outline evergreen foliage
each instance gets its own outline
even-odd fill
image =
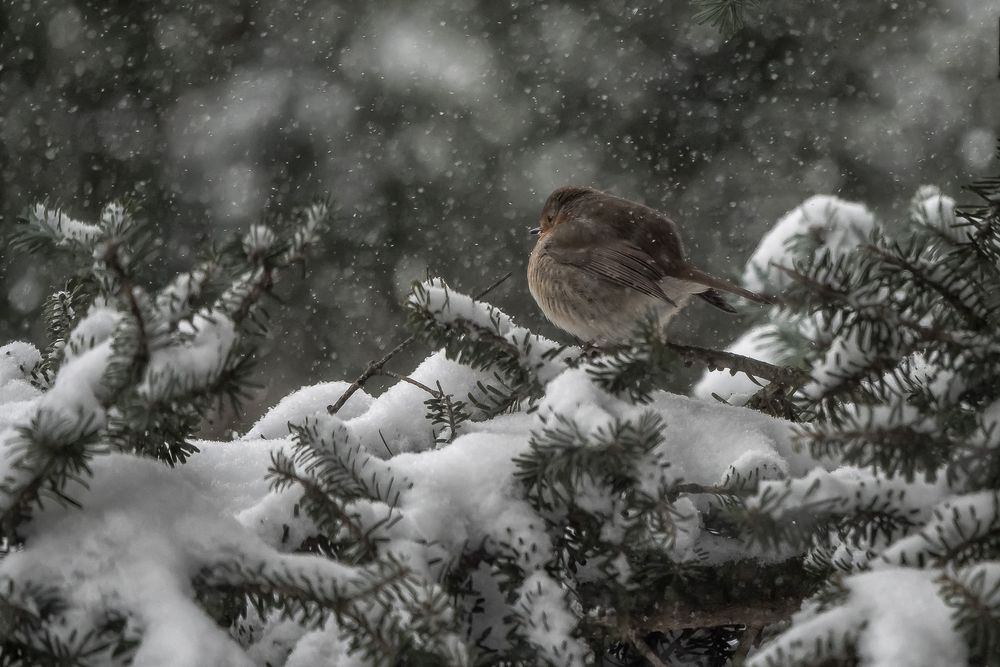
[[[727,37],[731,36],[745,26],[748,10],[760,8],[759,0],[695,0],[693,4],[696,9],[694,20],[699,23],[707,23],[718,29]]]
[[[649,323],[626,348],[594,351],[558,345],[518,326],[500,310],[433,280],[415,285],[405,305],[413,335],[436,352],[377,399],[355,387],[336,415],[325,410],[350,388],[345,382],[306,388],[287,397],[245,436],[229,442],[198,441],[195,429],[218,405],[244,399],[267,318],[263,303],[280,271],[301,260],[328,215],[325,204],[306,209],[286,238],[261,225],[157,291],[140,277],[144,227],[133,205],[112,203],[93,225],[40,206],[29,211],[16,242],[21,249],[62,251],[76,257],[82,271],[48,301],[50,340],[41,353],[24,343],[1,347],[0,498],[5,556],[0,562],[0,664],[140,664],[159,659],[183,631],[192,648],[170,656],[176,664],[559,665],[727,664],[991,664],[1000,658],[1000,455],[1000,352],[994,336],[1000,309],[1000,178],[973,185],[981,203],[961,208],[932,187],[918,191],[905,224],[883,227],[862,207],[831,198],[814,198],[779,222],[750,262],[745,282],[783,295],[783,302],[745,336],[766,361],[746,368],[774,371],[770,379],[709,373],[711,394],[730,386],[726,403],[684,398],[662,391],[663,381],[692,348],[671,343]],[[741,357],[720,351],[702,359],[712,367]]]

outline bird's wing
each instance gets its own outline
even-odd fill
[[[556,262],[580,269],[595,277],[639,292],[673,305],[677,305],[661,288],[658,283],[666,276],[653,258],[631,243],[621,241],[594,247],[577,247],[563,248],[550,246],[546,252]]]
[[[611,195],[601,193],[599,197],[583,197],[568,204],[566,225],[578,235],[587,237],[592,245],[603,245],[606,239],[613,238],[643,253],[643,263],[650,262],[657,268],[661,277],[673,277],[687,264],[684,249],[675,223],[664,215],[646,206]],[[578,242],[571,245],[583,245]]]
[[[776,298],[751,291],[690,266],[686,266],[679,271],[677,277],[711,288],[733,294],[761,304],[770,305],[775,305],[779,303]]]
[[[727,313],[733,314],[737,312],[737,310],[731,306],[717,290],[713,289],[708,289],[696,295],[701,298],[713,306]]]

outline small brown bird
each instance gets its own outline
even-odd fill
[[[528,269],[529,289],[544,314],[556,326],[586,342],[598,345],[618,344],[629,340],[641,320],[652,311],[663,328],[694,294],[726,312],[736,312],[716,290],[732,293],[765,305],[775,303],[772,299],[739,287],[696,268],[687,261],[676,223],[651,208],[595,189],[583,187],[561,187],[549,195],[542,212],[539,227],[530,231],[539,236],[529,258]]]

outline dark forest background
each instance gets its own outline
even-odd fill
[[[108,199],[132,194],[169,250],[147,275],[158,283],[261,218],[276,218],[318,197],[330,197],[337,215],[332,229],[301,279],[285,281],[277,290],[289,308],[273,307],[275,341],[262,359],[260,402],[267,405],[300,384],[349,377],[404,336],[400,302],[411,281],[430,272],[469,292],[510,270],[514,276],[490,298],[530,328],[560,338],[532,303],[523,275],[533,227],[546,193],[562,184],[589,184],[661,208],[682,225],[692,256],[714,273],[735,278],[757,241],[779,216],[812,194],[829,193],[866,202],[886,218],[924,182],[952,193],[987,169],[997,135],[996,8],[980,0],[932,0],[925,2],[766,2],[749,14],[747,27],[730,37],[695,21],[689,1],[544,3],[477,0],[354,2],[279,0],[213,2],[27,0],[3,3],[0,20],[0,226],[9,229],[25,206],[42,199],[60,204],[73,216],[92,219]],[[40,310],[47,293],[68,277],[58,256],[44,263],[6,254],[0,262],[0,341],[42,338]],[[744,328],[740,322],[695,305],[674,328],[676,338],[723,346]],[[395,361],[401,370],[426,351]]]

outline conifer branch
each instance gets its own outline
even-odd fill
[[[303,500],[307,500],[311,506],[321,506],[336,522],[326,521],[325,527],[330,533],[334,533],[338,527],[342,527],[350,533],[356,547],[360,547],[360,560],[370,560],[378,554],[376,545],[371,539],[369,533],[362,528],[356,517],[348,512],[340,499],[331,496],[328,490],[324,488],[311,477],[297,473],[294,468],[290,469],[282,460],[272,455],[272,464],[269,470],[269,477],[277,489],[297,483],[302,488],[304,496]]]
[[[756,626],[768,626],[788,619],[800,608],[805,598],[801,596],[792,595],[775,599],[756,602],[719,605],[687,604],[676,603],[667,607],[658,609],[644,620],[629,619],[622,625],[618,619],[597,617],[593,621],[598,625],[614,630],[625,626],[627,634],[633,637],[656,631],[665,633],[690,628],[708,628],[733,625]]]
[[[105,449],[96,440],[97,429],[92,420],[66,422],[61,416],[40,410],[28,424],[20,427],[8,453],[11,458],[10,469],[18,474],[15,478],[0,479],[0,492],[4,497],[0,510],[0,540],[16,541],[18,525],[29,516],[33,505],[41,505],[46,495],[65,505],[78,505],[66,492],[64,487],[73,480],[85,487],[87,477],[91,475],[90,460]]]
[[[678,354],[688,363],[697,362],[704,364],[711,370],[728,370],[732,373],[742,372],[752,378],[761,378],[785,387],[797,387],[809,381],[809,373],[794,368],[779,366],[741,355],[725,351],[721,351],[689,345],[674,343],[667,341],[666,346]]]
[[[956,627],[964,636],[971,650],[970,664],[996,664],[1000,659],[1000,586],[991,570],[995,564],[958,569],[948,569],[941,574],[937,581],[941,596],[951,609]]]
[[[696,10],[694,21],[700,24],[708,23],[719,30],[726,37],[730,37],[745,26],[747,10],[759,8],[760,4],[759,0],[692,0]]]
[[[930,267],[920,266],[909,260],[898,247],[893,253],[877,244],[870,244],[865,248],[875,255],[884,263],[905,270],[918,286],[927,288],[937,294],[946,301],[949,306],[962,316],[973,331],[980,331],[985,329],[989,326],[989,322],[967,306],[957,294],[940,281],[935,279],[930,273]]]

